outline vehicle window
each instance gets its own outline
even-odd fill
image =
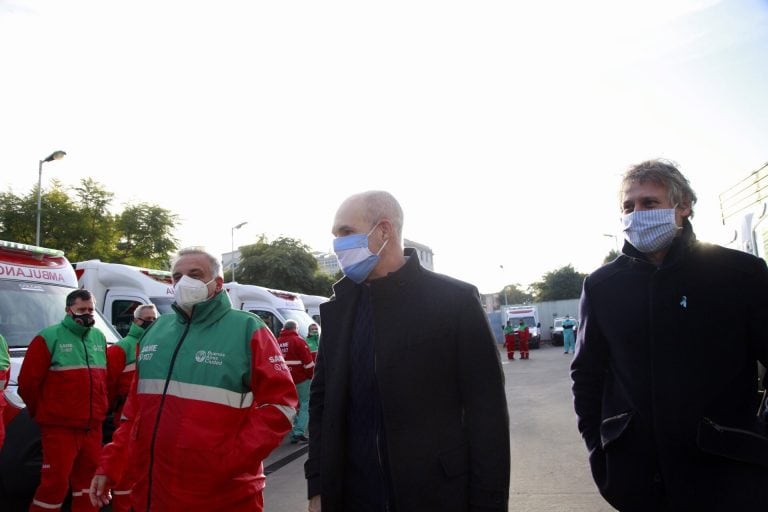
[[[128,333],[134,317],[134,312],[137,307],[143,303],[133,300],[124,299],[113,301],[111,315],[113,325],[120,335],[124,338]]]
[[[264,322],[276,338],[278,336],[280,331],[282,330],[283,324],[272,312],[265,310],[252,309],[251,312],[257,314]]]
[[[23,348],[28,346],[32,339],[44,328],[57,323],[61,321],[65,315],[65,303],[66,297],[73,289],[56,286],[33,283],[26,283],[15,281],[0,281],[0,332],[8,343],[9,347]],[[117,341],[117,336],[113,329],[106,324],[101,315],[96,315],[96,325],[105,335],[110,343]]]

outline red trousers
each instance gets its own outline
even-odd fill
[[[527,332],[524,332],[519,334],[519,347],[521,355],[521,359],[529,359],[529,336]]]
[[[48,512],[60,509],[65,499],[68,489],[72,488],[72,512],[94,512],[99,510],[91,505],[89,495],[90,482],[95,472],[101,448],[102,433],[100,428],[92,428],[88,431],[68,428],[41,426],[43,457],[40,482],[29,510],[33,512]]]

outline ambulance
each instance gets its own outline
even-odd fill
[[[122,336],[127,334],[133,320],[134,311],[138,305],[153,303],[161,314],[173,312],[171,306],[175,299],[171,276],[171,272],[144,268],[128,265],[102,262],[98,259],[73,263],[79,287],[87,289],[93,293],[96,299],[96,306]]]
[[[299,335],[306,339],[308,328],[311,324],[316,323],[308,314],[301,298],[297,293],[271,289],[253,285],[241,284],[234,282],[224,283],[224,288],[229,294],[233,308],[251,312],[257,314],[263,320],[277,338],[286,320],[291,319],[297,322]]]
[[[9,503],[14,499],[21,499],[32,495],[38,483],[42,458],[39,429],[30,417],[17,391],[18,375],[28,345],[43,328],[60,322],[65,314],[65,300],[67,295],[79,287],[74,269],[62,251],[0,240],[0,332],[8,343],[11,360],[11,370],[8,388],[4,392],[7,404],[3,416],[6,429],[6,438],[0,454],[0,504]],[[96,314],[96,326],[104,333],[109,344],[118,341],[118,335],[101,315]]]
[[[298,294],[303,302],[305,307],[308,314],[319,326],[320,324],[320,312],[319,308],[320,304],[327,302],[330,298],[322,296],[302,294]]]

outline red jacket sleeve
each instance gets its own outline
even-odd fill
[[[263,461],[272,450],[278,446],[287,432],[291,429],[293,417],[298,406],[298,398],[296,389],[279,347],[274,337],[266,326],[254,331],[251,340],[251,389],[254,396],[254,401],[248,420],[252,427],[242,431],[256,434],[240,440],[240,444],[244,453],[251,454],[252,460]]]
[[[315,364],[314,359],[305,340],[301,339],[299,343],[299,352],[306,378],[308,379],[312,379],[314,374],[314,368]]]
[[[49,351],[44,338],[40,336],[36,336],[30,344],[25,355],[19,375],[18,382],[18,390],[19,394],[24,401],[31,416],[35,417],[39,400],[42,392],[42,387],[51,364],[51,355]]]
[[[107,383],[108,401],[110,409],[114,408],[119,379],[125,367],[125,363],[126,359],[124,350],[117,345],[111,345],[107,350]]]
[[[127,464],[127,447],[131,441],[130,435],[137,420],[134,405],[136,399],[137,379],[134,377],[125,405],[122,410],[122,418],[114,418],[114,422],[118,425],[117,429],[114,431],[111,442],[104,446],[101,453],[98,466],[95,472],[96,475],[106,475],[109,481],[111,487],[121,480]]]

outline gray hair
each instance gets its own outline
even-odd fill
[[[150,309],[154,311],[157,316],[159,314],[155,305],[150,303],[151,304],[143,304],[138,306],[134,311],[134,315],[133,315],[135,319],[139,319],[141,314],[144,310]]]
[[[298,329],[298,324],[295,320],[289,319],[287,319],[283,327],[286,330],[290,330],[294,331]]]
[[[673,205],[688,204],[691,209],[690,217],[693,218],[693,206],[698,199],[688,180],[678,169],[675,163],[662,159],[654,159],[642,162],[631,167],[624,173],[621,184],[620,195],[620,204],[626,187],[632,183],[638,183],[651,182],[666,188],[669,200]]]
[[[385,191],[374,190],[361,193],[357,196],[364,203],[363,217],[372,227],[383,219],[389,220],[392,224],[398,240],[402,240],[402,233],[404,218],[403,211],[400,205],[393,195]]]
[[[203,249],[198,247],[190,247],[179,250],[172,262],[171,269],[172,271],[181,257],[189,255],[203,255],[209,260],[211,272],[213,277],[222,277],[222,267],[220,261],[210,253]]]

